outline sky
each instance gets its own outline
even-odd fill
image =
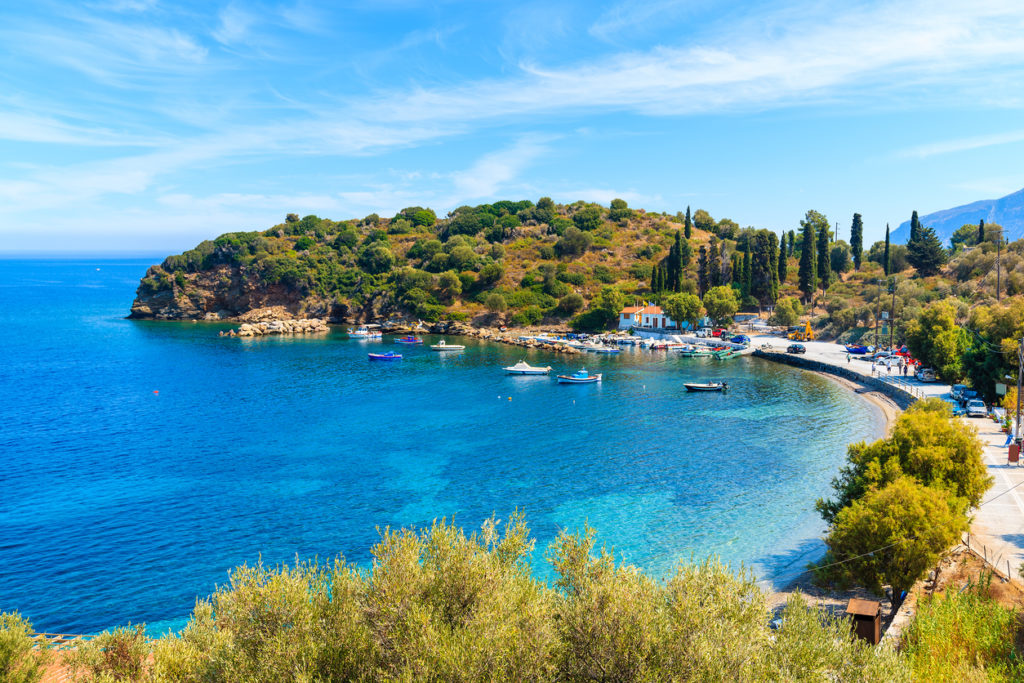
[[[300,2],[173,2],[161,0],[37,0],[0,7],[0,253],[177,253],[224,232],[267,229],[291,213],[341,219],[393,214],[407,205],[430,206],[441,216],[460,205],[551,196],[556,202],[625,200],[633,207],[674,213],[690,206],[758,228],[789,230],[812,208],[827,214],[847,240],[853,212],[863,214],[867,244],[910,217],[981,199],[999,197],[1024,187],[1024,2],[1015,1],[759,2],[700,0],[597,1],[591,0]]]

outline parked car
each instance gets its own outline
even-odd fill
[[[706,338],[712,336],[712,332],[711,328],[701,328],[696,330],[695,336],[699,338]]]
[[[928,368],[922,368],[917,370],[915,376],[918,381],[925,382],[936,382],[936,375],[934,369]]]
[[[806,347],[802,344],[796,343],[788,346],[786,350],[787,353],[796,354],[806,354]]]
[[[969,399],[966,405],[966,413],[968,417],[986,417],[988,413],[985,403],[979,399]]]
[[[958,401],[962,392],[966,390],[966,386],[962,384],[953,384],[950,391],[950,396],[953,400]]]
[[[969,400],[974,399],[978,397],[978,393],[974,390],[965,389],[960,392],[958,399],[961,405],[965,405]]]
[[[749,344],[751,341],[750,337],[746,335],[741,334],[733,337],[729,340],[733,343],[744,344]]]
[[[712,332],[712,336],[715,337],[721,338],[725,333],[725,329],[723,328],[714,328]]]

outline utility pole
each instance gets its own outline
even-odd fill
[[[996,267],[997,273],[996,298],[998,303],[1000,300],[1001,278],[1000,257],[1002,234],[1001,233],[995,238],[997,249]]]
[[[1018,360],[1017,399],[1015,429],[1015,441],[1020,449],[1022,437],[1021,432],[1021,404],[1022,382],[1022,375],[1024,375],[1024,338],[1022,338],[1018,351]]]
[[[890,319],[889,323],[890,329],[890,348],[892,348],[894,343],[895,310],[895,294],[896,290],[895,281],[895,276],[890,282],[889,289],[892,294],[892,305],[890,313]]]
[[[875,346],[877,351],[878,341],[878,324],[880,316],[881,297],[880,292],[877,299],[876,313],[875,320]]]

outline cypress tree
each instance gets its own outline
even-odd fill
[[[980,246],[985,240],[985,224],[983,218],[979,222],[979,227],[978,238],[977,242]]]
[[[708,277],[709,287],[715,287],[721,285],[721,258],[718,245],[716,238],[712,236],[709,243],[708,258]]]
[[[685,268],[692,262],[692,251],[693,251],[688,239],[684,239],[681,244],[681,248],[679,253],[681,269],[680,270],[680,279],[683,279]]]
[[[656,262],[653,266],[651,274],[650,289],[651,287],[652,292],[658,292],[658,277],[660,264]]]
[[[859,270],[861,266],[863,246],[863,233],[862,216],[858,213],[853,214],[853,220],[851,228],[851,238],[850,242],[854,265],[855,270]]]
[[[701,244],[698,254],[698,288],[701,299],[708,290],[708,266],[707,251],[705,246]]]
[[[777,269],[778,280],[780,284],[785,284],[788,273],[788,263],[787,244],[786,234],[783,232],[781,245],[779,249]]]
[[[692,235],[692,223],[690,206],[687,207],[684,226],[685,234],[686,239],[690,239]]]
[[[731,283],[741,288],[742,287],[743,271],[743,261],[741,252],[735,251],[731,255]]]
[[[817,238],[817,269],[820,280],[820,284],[823,295],[831,283],[832,277],[829,243],[828,226],[827,222],[823,222],[820,226]]]
[[[673,291],[679,292],[681,288],[681,284],[684,278],[683,247],[683,239],[681,231],[677,230],[675,237],[675,257],[673,265],[674,269],[673,275],[674,285]]]
[[[803,226],[802,245],[799,266],[799,286],[806,300],[810,300],[817,287],[817,277],[815,252],[814,248],[815,236],[813,225],[809,221]]]
[[[793,257],[795,250],[795,230],[792,229],[788,231],[788,242],[787,257]]]
[[[887,223],[886,227],[884,251],[883,256],[883,267],[886,275],[890,275],[890,233],[889,224]]]
[[[741,288],[741,295],[743,299],[751,295],[752,271],[750,242],[749,237],[743,254]]]
[[[919,238],[920,224],[917,211],[915,209],[912,214],[910,229],[910,236],[908,242],[908,249],[909,247],[909,243],[914,242]]]

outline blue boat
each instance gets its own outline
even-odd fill
[[[407,336],[395,340],[396,343],[409,344],[422,344],[423,340],[414,336]]]
[[[602,374],[590,375],[586,369],[582,369],[571,375],[558,375],[557,377],[558,383],[571,384],[591,383],[600,382],[602,378]]]
[[[845,348],[847,352],[852,355],[863,355],[869,352],[871,347],[866,346],[862,345],[846,345]]]
[[[403,355],[397,354],[391,351],[383,353],[369,353],[368,356],[369,360],[389,361],[392,360],[401,360]]]

